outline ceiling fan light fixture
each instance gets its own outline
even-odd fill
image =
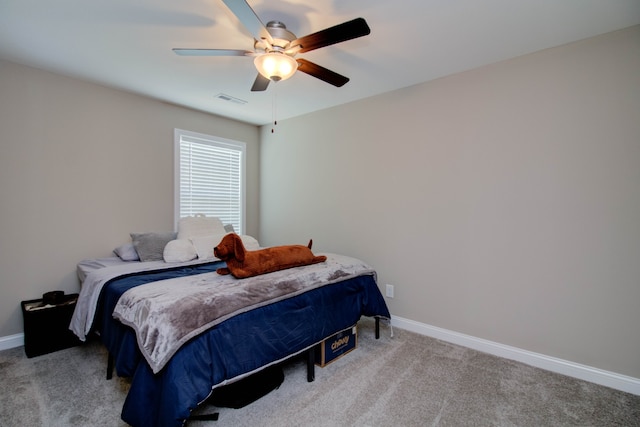
[[[271,52],[260,55],[255,58],[254,63],[259,73],[265,77],[275,82],[285,80],[291,77],[297,69],[298,65],[296,60],[290,56],[283,53],[275,52]]]

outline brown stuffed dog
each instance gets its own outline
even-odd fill
[[[300,245],[290,245],[273,247],[251,251],[246,250],[240,237],[234,233],[229,233],[223,237],[222,241],[214,249],[214,256],[227,263],[227,267],[217,269],[218,273],[222,275],[232,274],[235,278],[245,278],[289,268],[323,262],[326,260],[326,256],[314,256],[311,250],[312,240],[307,247]]]

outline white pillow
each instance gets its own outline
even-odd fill
[[[213,248],[219,244],[225,235],[230,233],[223,233],[225,234],[220,234],[208,236],[197,237],[190,239],[197,253],[198,259],[208,259],[217,260],[213,252]],[[240,235],[241,239],[246,250],[256,250],[260,248],[258,241],[253,237],[246,235]]]
[[[126,261],[140,261],[138,254],[133,244],[134,243],[125,243],[118,247],[113,250],[113,251],[121,260]]]
[[[226,232],[222,221],[216,217],[207,217],[202,214],[197,214],[194,216],[181,218],[178,223],[178,232],[177,239],[190,239],[196,237],[200,237],[225,234]]]
[[[214,255],[213,251],[214,247],[219,244],[226,233],[212,235],[196,237],[190,239],[190,240],[195,248],[198,258],[202,260],[211,259],[217,259]]]
[[[164,249],[163,256],[166,263],[178,262],[186,262],[197,258],[197,254],[196,249],[190,240],[186,239],[176,239],[168,242]]]
[[[251,250],[249,251],[260,249],[260,247],[259,243],[254,237],[247,235],[240,235],[241,239],[246,250]]]

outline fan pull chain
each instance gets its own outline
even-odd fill
[[[274,127],[277,126],[277,90],[274,88],[272,99],[272,112],[273,126],[271,130],[271,134],[275,132]],[[273,85],[276,86],[278,85]]]

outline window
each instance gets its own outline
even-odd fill
[[[175,220],[200,213],[220,218],[223,224],[232,224],[236,232],[241,235],[244,231],[245,213],[245,202],[244,192],[246,143],[239,142],[183,130],[175,129],[174,135],[175,153]]]

